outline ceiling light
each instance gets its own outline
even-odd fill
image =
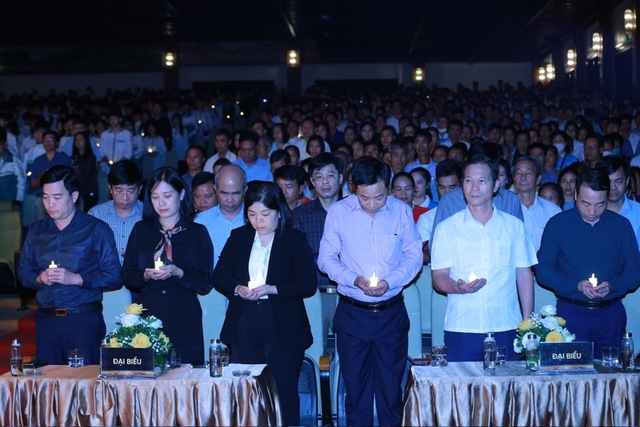
[[[627,31],[634,31],[636,28],[636,18],[635,13],[634,11],[630,9],[626,9],[624,12],[624,29]]]
[[[175,64],[175,57],[173,53],[169,52],[164,55],[165,65],[168,67],[173,67]]]
[[[287,65],[290,67],[297,67],[299,64],[299,53],[295,50],[289,50],[287,60]]]

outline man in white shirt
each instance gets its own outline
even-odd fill
[[[493,203],[493,196],[498,190],[498,163],[484,156],[474,156],[466,162],[464,169],[463,190],[467,204],[466,208],[441,222],[436,229],[431,249],[433,283],[436,288],[448,294],[448,300],[445,321],[445,341],[448,347],[449,361],[482,361],[482,343],[486,332],[494,332],[498,345],[505,345],[507,359],[517,360],[512,345],[518,323],[531,314],[534,306],[533,275],[530,267],[538,263],[533,246],[524,231],[524,224],[516,218],[496,209]]]
[[[99,147],[100,161],[100,173],[98,174],[99,192],[101,202],[109,200],[107,177],[111,167],[116,161],[127,159],[132,159],[133,153],[133,146],[131,134],[128,130],[121,128],[122,115],[118,109],[113,109],[109,114],[108,120],[110,128],[103,131],[100,137]]]
[[[213,167],[216,161],[220,158],[227,158],[230,162],[234,163],[237,159],[236,155],[232,152],[229,149],[231,143],[232,137],[231,133],[226,129],[219,129],[214,138],[214,143],[216,150],[216,154],[212,156],[205,162],[203,170],[207,172],[213,172]]]

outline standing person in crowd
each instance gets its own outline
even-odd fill
[[[276,169],[274,176],[274,180],[281,189],[285,197],[286,202],[290,209],[292,211],[304,203],[311,201],[303,196],[306,186],[306,179],[307,173],[300,166],[286,165]]]
[[[105,202],[90,209],[89,214],[105,222],[111,229],[114,236],[121,266],[123,263],[129,237],[135,224],[142,219],[143,204],[138,199],[141,188],[141,176],[138,168],[132,160],[125,159],[114,163],[107,177],[112,200]],[[105,324],[109,333],[117,326],[116,319],[122,312],[123,308],[129,305],[132,301],[131,292],[125,286],[120,289],[105,291],[103,295],[103,315]]]
[[[151,161],[153,170],[157,169],[163,166],[165,161],[165,156],[167,152],[167,145],[164,137],[157,132],[155,122],[150,120],[146,125],[146,131],[142,141],[144,150],[144,156],[148,159],[142,161]]]
[[[99,192],[99,199],[103,202],[108,200],[107,176],[113,163],[119,160],[126,159],[131,159],[133,154],[133,145],[131,132],[121,127],[122,115],[119,109],[115,108],[109,112],[109,128],[103,131],[99,136],[100,140],[99,152],[100,157]]]
[[[40,308],[36,318],[36,356],[38,361],[49,364],[66,364],[68,348],[83,348],[86,364],[98,364],[100,360],[99,349],[106,332],[102,314],[103,291],[121,286],[119,275],[120,267],[113,234],[106,224],[86,214],[74,206],[79,197],[79,175],[70,166],[56,165],[47,170],[40,179],[45,210],[49,216],[33,224],[30,228],[24,244],[17,276],[24,287],[36,290],[36,300]]]
[[[234,164],[242,168],[246,173],[248,181],[258,180],[273,181],[273,176],[270,170],[270,165],[268,161],[258,157],[257,148],[259,137],[257,133],[253,131],[245,131],[240,134],[239,141],[239,147],[238,151],[239,159],[234,162]]]
[[[317,264],[320,243],[323,233],[326,216],[329,209],[340,199],[340,189],[343,182],[342,161],[330,153],[322,153],[315,157],[309,164],[309,173],[312,183],[317,194],[317,198],[312,201],[297,208],[292,212],[293,220],[293,227],[304,232],[308,243],[311,249]],[[321,294],[323,313],[323,335],[325,339],[332,325],[333,316],[335,312],[337,294],[324,292]],[[317,269],[317,280],[319,288],[327,288],[336,286],[334,282],[330,281],[326,274]]]
[[[71,161],[74,168],[78,171],[80,178],[80,195],[82,202],[82,209],[86,212],[98,203],[98,165],[97,160],[92,150],[89,133],[85,131],[76,133],[74,138]]]
[[[483,155],[475,155],[465,162],[462,188],[468,207],[443,220],[436,229],[431,248],[431,261],[433,284],[439,290],[448,294],[444,328],[449,360],[460,361],[482,361],[482,343],[486,332],[495,332],[497,342],[508,349],[506,356],[508,360],[517,360],[516,355],[511,345],[517,324],[532,313],[534,305],[533,275],[530,267],[537,263],[533,245],[525,234],[523,222],[497,209],[492,201],[498,189],[498,162]]]
[[[225,165],[215,174],[215,190],[219,204],[212,208],[198,214],[195,221],[205,226],[209,234],[210,239],[214,246],[213,263],[214,269],[232,231],[246,224],[243,213],[244,209],[243,200],[247,185],[247,178],[243,169],[236,165]],[[214,288],[210,293],[199,297],[203,313],[203,326],[205,340],[214,337],[219,337],[224,319],[220,310],[225,310],[227,306],[227,298]]]
[[[351,172],[351,179],[357,194],[337,202],[328,212],[318,258],[318,267],[338,284],[339,301],[334,318],[334,328],[337,335],[337,345],[346,391],[346,412],[348,425],[372,425],[374,397],[380,425],[400,425],[402,402],[401,382],[407,358],[409,321],[401,293],[403,288],[412,281],[422,266],[422,255],[420,237],[414,224],[409,206],[405,203],[387,196],[390,176],[389,168],[379,160],[365,156],[354,162]]]
[[[317,285],[313,256],[302,232],[291,227],[291,214],[280,188],[273,182],[255,181],[249,184],[245,199],[245,215],[249,225],[233,230],[222,252],[214,273],[215,288],[230,299],[221,336],[223,342],[231,347],[231,361],[237,363],[267,363],[273,374],[277,385],[285,425],[300,425],[299,395],[297,385],[305,349],[312,344],[312,336],[303,300],[314,293]]]
[[[604,346],[617,346],[626,328],[626,312],[621,300],[627,293],[635,290],[640,282],[640,254],[636,237],[628,220],[606,208],[611,186],[606,170],[589,169],[579,175],[576,184],[576,208],[561,213],[550,219],[544,231],[538,257],[539,262],[535,269],[538,282],[554,292],[557,298],[557,314],[565,319],[578,341],[594,341],[594,358],[600,358]],[[593,286],[588,279],[594,275],[598,286]]]
[[[35,205],[36,219],[40,219],[44,218],[45,214],[44,208],[42,202],[42,189],[40,183],[40,178],[46,170],[53,166],[57,165],[72,166],[70,158],[65,154],[57,151],[59,141],[57,132],[49,130],[43,132],[42,137],[42,143],[45,153],[35,159],[30,169],[30,176],[29,174],[31,189],[35,191],[36,198]]]
[[[576,182],[579,172],[574,166],[569,166],[561,171],[558,178],[558,182],[562,190],[563,200],[562,206],[562,210],[565,211],[571,209],[575,207],[575,202]]]
[[[215,162],[222,158],[226,158],[232,163],[236,161],[237,159],[236,155],[230,150],[230,148],[232,141],[232,135],[228,130],[224,129],[219,129],[214,138],[214,145],[216,149],[216,154],[207,159],[204,166],[204,171],[211,172],[213,171],[213,166]]]
[[[5,129],[0,128],[0,200],[12,201],[15,208],[18,209],[24,198],[25,184],[26,180],[23,165],[19,158],[8,150],[7,133]]]
[[[206,155],[206,151],[203,146],[195,145],[190,147],[186,151],[186,157],[187,171],[182,175],[182,179],[184,180],[190,192],[193,190],[192,181],[196,175],[204,170],[203,168],[205,163]],[[212,169],[207,172],[211,173]]]
[[[121,274],[123,281],[128,288],[139,292],[138,302],[144,305],[148,313],[162,320],[165,333],[171,340],[185,363],[202,364],[204,355],[204,347],[202,327],[202,312],[197,295],[207,294],[212,288],[212,268],[213,250],[211,242],[204,227],[191,221],[190,217],[192,210],[191,194],[175,169],[164,167],[154,171],[147,184],[143,210],[143,219],[134,226],[129,239]]]
[[[215,177],[213,173],[205,172],[200,172],[193,177],[192,184],[193,188],[192,191],[194,202],[194,207],[196,215],[209,209],[212,208],[218,204],[217,197],[215,191],[215,185],[214,183]]]

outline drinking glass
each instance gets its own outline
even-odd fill
[[[602,350],[602,365],[606,367],[616,367],[618,364],[618,347],[604,347]]]
[[[80,348],[71,348],[67,350],[68,360],[68,366],[73,368],[84,367],[84,349]]]

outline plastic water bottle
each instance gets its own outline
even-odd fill
[[[496,370],[496,365],[497,349],[494,334],[489,332],[490,333],[486,333],[485,338],[483,344],[483,370]]]
[[[539,369],[539,344],[535,334],[531,333],[526,335],[527,339],[527,342],[525,346],[526,354],[526,364],[527,370],[533,372],[537,372]]]
[[[21,343],[19,339],[14,339],[11,344],[10,361],[10,368],[12,376],[23,376],[23,359],[22,348]]]
[[[222,347],[221,343],[219,339],[211,339],[211,343],[209,349],[209,361],[210,377],[222,377],[223,360]]]
[[[634,370],[634,344],[632,336],[632,333],[626,332],[623,336],[621,347],[621,364],[623,370]]]

